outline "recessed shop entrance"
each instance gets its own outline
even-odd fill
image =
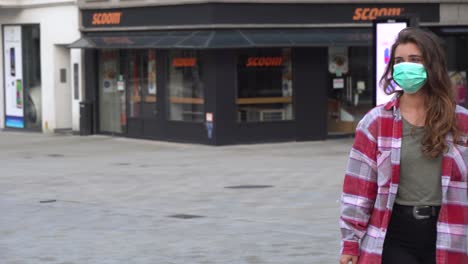
[[[126,109],[125,100],[126,92],[123,86],[119,86],[118,79],[121,74],[121,63],[119,50],[101,50],[98,54],[99,60],[98,91],[98,100],[99,104],[97,105],[99,120],[98,129],[100,133],[119,134],[126,134]]]
[[[156,84],[156,52],[153,50],[100,50],[99,53],[99,103],[98,107],[99,111],[99,132],[120,135],[128,135],[132,137],[145,138],[150,138],[155,135],[157,111]]]

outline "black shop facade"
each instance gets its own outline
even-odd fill
[[[81,9],[82,38],[69,46],[84,49],[84,99],[81,105],[80,128],[87,134],[107,134],[126,137],[218,145],[265,142],[322,140],[335,136],[352,134],[358,121],[373,107],[372,62],[372,20],[381,16],[403,16],[416,13],[421,22],[439,22],[439,4],[395,4],[377,5],[343,4],[332,5],[320,4],[190,4],[192,5],[154,6],[112,9]]]

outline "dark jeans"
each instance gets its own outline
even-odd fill
[[[415,219],[408,207],[395,204],[384,243],[382,259],[382,264],[436,264],[436,243],[437,233],[436,229],[438,210],[436,216],[432,216],[428,219]]]

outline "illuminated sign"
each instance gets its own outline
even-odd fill
[[[387,95],[384,90],[390,87],[380,87],[380,80],[385,71],[390,60],[391,52],[391,48],[395,41],[397,37],[399,32],[403,29],[407,27],[407,22],[403,21],[398,22],[393,20],[394,21],[376,21],[374,26],[375,34],[375,68],[376,66],[375,73],[376,73],[375,80],[375,85],[376,89],[375,93],[376,97],[376,105],[380,105],[385,103],[389,101],[394,95]]]
[[[119,25],[121,22],[122,12],[98,12],[100,13],[95,13],[93,14],[92,25]]]
[[[352,19],[355,21],[359,21],[374,20],[379,17],[388,16],[399,16],[403,14],[404,8],[356,8],[354,12],[354,15]]]
[[[24,100],[23,79],[22,34],[21,26],[5,26],[3,30],[4,63],[4,74],[5,96],[5,126],[15,128],[24,128]]]
[[[195,67],[197,62],[196,58],[174,58],[172,62],[172,66],[175,67]]]
[[[282,66],[283,64],[283,57],[249,57],[247,60],[246,67],[273,67]]]

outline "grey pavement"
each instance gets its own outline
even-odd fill
[[[344,139],[315,142],[299,142],[218,147],[171,143],[104,136],[49,135],[21,132],[0,132],[0,264],[84,264],[91,263],[172,264],[213,263],[242,264],[273,263],[277,264],[338,263],[339,237],[338,221],[340,192],[347,155],[353,139]],[[271,188],[225,188],[243,185],[267,185]],[[177,214],[202,216],[197,218],[180,218],[170,217]]]

